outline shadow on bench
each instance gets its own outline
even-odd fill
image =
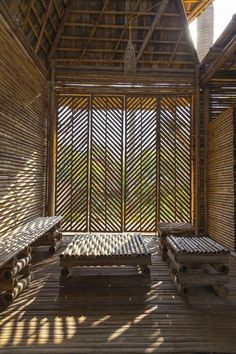
[[[60,216],[54,216],[50,217],[40,217],[25,224],[7,233],[0,238],[0,292],[2,292],[3,301],[9,303],[13,301],[29,284],[33,280],[33,276],[31,264],[32,257],[31,252],[32,247],[35,247],[48,245],[50,253],[54,253],[61,245],[62,241],[61,223],[62,217]]]

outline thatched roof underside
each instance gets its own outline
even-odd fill
[[[221,78],[224,82],[228,78],[231,82],[236,80],[236,14],[235,14],[224,31],[214,44],[206,56],[203,60],[201,64],[202,82],[205,83],[212,79],[219,81]]]
[[[195,1],[165,0],[87,0],[3,0],[3,4],[14,20],[18,28],[26,37],[35,54],[47,65],[54,58],[56,65],[65,68],[73,67],[85,69],[93,68],[98,69],[110,68],[117,70],[123,70],[124,62],[124,55],[129,36],[129,22],[131,26],[131,35],[137,59],[137,71],[150,70],[195,72],[196,53],[188,33],[186,13],[190,20],[197,16],[212,0]]]

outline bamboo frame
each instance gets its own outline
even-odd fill
[[[53,60],[51,63],[50,88],[50,113],[49,136],[49,157],[48,164],[49,168],[48,189],[48,215],[52,216],[55,215],[55,208],[56,186],[56,148],[57,144],[56,121],[56,107],[55,84],[55,68]]]

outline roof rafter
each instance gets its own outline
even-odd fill
[[[197,53],[190,35],[188,23],[185,10],[184,7],[183,0],[177,0],[176,3],[183,21],[185,22],[184,26],[181,32],[180,33],[179,38],[178,38],[172,55],[171,60],[173,60],[174,56],[177,51],[178,48],[183,34],[185,33],[189,39],[189,45],[194,61],[197,67],[199,65],[199,61]]]
[[[120,36],[117,42],[112,55],[109,61],[109,63],[112,61],[122,40],[123,40],[124,35],[128,27],[129,23],[129,22],[134,14],[139,5],[141,0],[137,0],[137,1],[129,16],[128,20],[122,31]]]
[[[51,47],[48,56],[48,61],[50,61],[54,55],[57,48],[57,46],[61,37],[61,35],[64,29],[66,23],[69,17],[70,13],[73,3],[73,1],[68,1],[68,2],[65,8],[64,13],[62,18],[57,32],[55,36]]]
[[[96,31],[100,21],[103,15],[103,13],[105,10],[108,4],[109,0],[105,0],[105,1],[101,10],[99,14],[99,16],[96,23],[92,29],[90,35],[89,39],[88,37],[87,45],[84,49],[81,55],[80,60],[82,61],[86,53],[88,45],[89,45]]]
[[[139,61],[142,55],[145,50],[148,43],[153,33],[160,22],[162,16],[165,11],[167,6],[169,2],[169,0],[163,0],[154,19],[148,32],[142,44],[137,56],[136,63],[138,64]]]
[[[6,22],[21,44],[33,61],[40,71],[46,78],[48,74],[48,73],[45,67],[41,61],[39,59],[33,50],[32,46],[30,45],[25,36],[18,26],[16,24],[13,19],[12,15],[9,10],[7,6],[4,2],[0,1],[0,11],[1,13],[0,18],[3,17]]]
[[[202,85],[208,84],[207,83],[213,76],[222,65],[233,55],[236,50],[236,36],[235,34],[231,40],[222,51],[222,52],[218,54],[218,55],[211,65],[208,67],[207,71],[203,74],[201,82]]]
[[[214,0],[202,0],[197,3],[197,4],[193,9],[188,15],[188,21],[190,22],[192,21],[204,11],[213,1]],[[184,0],[181,1],[184,2]],[[183,5],[184,7],[184,4]]]

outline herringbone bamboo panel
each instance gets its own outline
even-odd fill
[[[78,230],[79,231],[86,231],[88,226],[87,224],[88,216],[88,168],[89,134],[89,97],[75,97],[65,96],[59,98],[58,111],[58,135],[57,158],[57,191],[56,212],[64,216],[63,229],[70,231]]]
[[[191,220],[191,102],[189,97],[162,97],[160,101],[160,174],[160,221],[164,222],[179,221],[187,222]]]
[[[91,167],[90,206],[91,210],[90,215],[90,231],[122,231],[122,204],[123,194],[122,192],[123,184],[122,180],[123,168],[123,97],[115,96],[117,97],[93,97],[92,102],[92,117],[91,140]]]
[[[58,126],[57,192],[57,213],[65,217],[64,230],[71,231],[112,232],[129,231],[156,232],[157,221],[191,221],[191,193],[190,189],[191,175],[191,146],[190,142],[191,134],[191,110],[189,97],[173,97],[169,98],[154,96],[139,97],[135,96],[66,96],[59,97]]]
[[[157,203],[157,118],[157,97],[126,97],[126,125],[125,162],[125,231],[143,231],[154,232],[156,229]]]

